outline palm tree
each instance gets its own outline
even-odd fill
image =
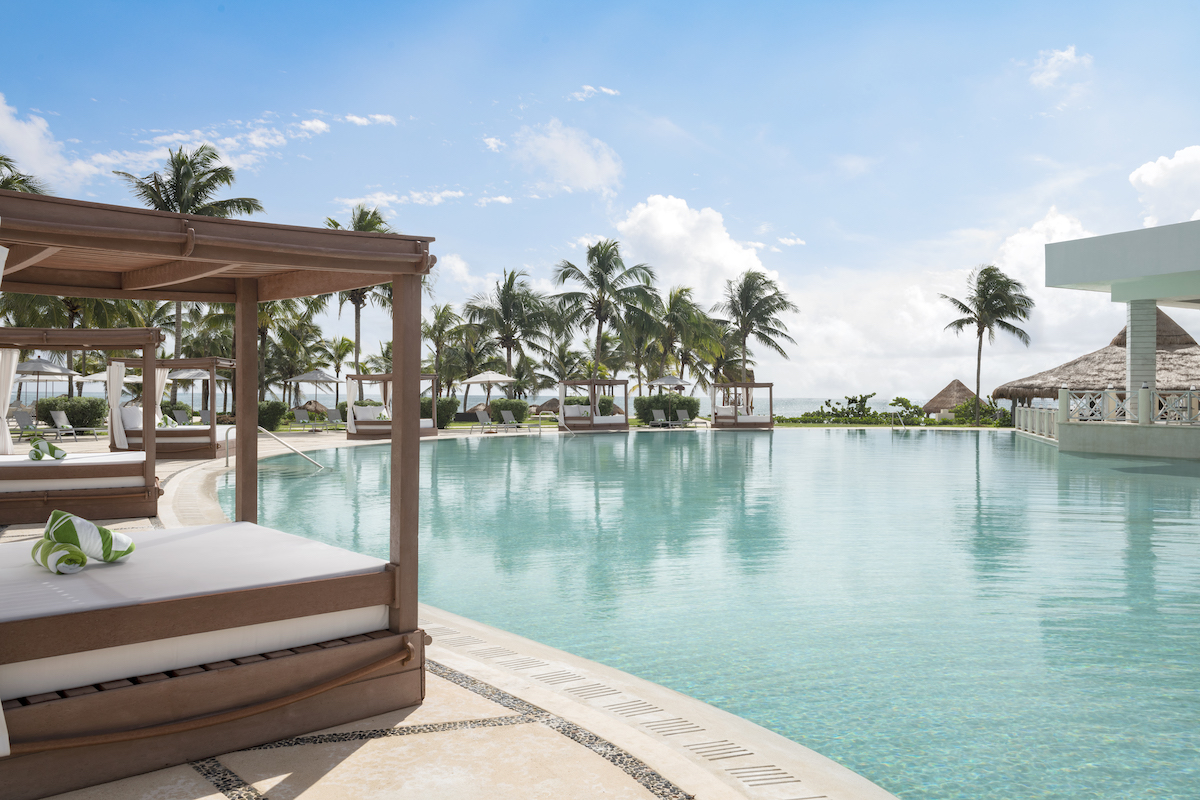
[[[449,343],[452,333],[456,327],[462,323],[462,319],[448,303],[443,305],[434,305],[431,309],[431,317],[429,321],[422,320],[421,332],[423,340],[428,341],[433,352],[432,369],[434,374],[438,375],[440,384],[439,389],[445,391],[449,397],[449,387],[443,379],[443,355]]]
[[[572,280],[581,286],[581,290],[565,292],[556,296],[563,314],[573,324],[594,321],[596,326],[593,377],[598,377],[602,359],[600,349],[604,342],[604,325],[609,322],[618,323],[626,320],[652,305],[654,298],[652,287],[655,276],[652,266],[642,264],[626,267],[620,255],[619,242],[612,240],[602,240],[588,247],[586,267],[582,269],[565,260],[557,265],[553,274],[554,283],[560,286]]]
[[[369,356],[364,360],[364,365],[368,371],[374,372],[378,374],[387,374],[391,373],[393,368],[392,341],[380,342],[380,353]]]
[[[335,377],[339,379],[335,386],[335,409],[338,404],[340,396],[340,372],[345,362],[354,353],[354,343],[347,337],[326,340],[324,347],[324,352],[330,367],[335,371]]]
[[[543,351],[542,342],[547,340],[546,329],[547,324],[546,303],[543,295],[533,290],[525,277],[527,272],[505,270],[501,281],[496,282],[493,292],[477,294],[464,305],[464,315],[471,322],[482,326],[505,351],[506,375],[513,376],[513,351],[516,350],[521,358],[527,356],[526,345],[536,351]],[[513,396],[516,388],[511,384],[505,387],[506,395]]]
[[[218,151],[209,144],[202,144],[188,154],[182,146],[169,152],[165,169],[142,178],[120,171],[113,171],[129,185],[133,193],[149,207],[158,210],[192,215],[225,218],[241,215],[248,215],[265,210],[257,199],[244,197],[221,199],[214,199],[214,195],[222,189],[233,185],[235,181],[234,169],[221,163]],[[174,342],[174,357],[179,358],[182,352],[183,303],[177,300],[175,309]],[[177,399],[178,387],[173,384],[171,398],[173,404]]]
[[[785,312],[799,313],[799,308],[781,291],[776,283],[760,271],[748,270],[736,280],[727,280],[725,291],[726,300],[714,306],[712,311],[723,313],[728,316],[730,324],[738,334],[742,361],[741,379],[744,383],[747,379],[748,340],[752,337],[759,343],[773,350],[787,360],[788,356],[778,340],[794,343],[780,317]]]
[[[454,329],[452,341],[447,353],[447,385],[460,378],[466,378],[488,370],[500,367],[502,363],[499,358],[499,348],[495,340],[484,333],[480,326],[466,322]],[[468,410],[467,399],[470,389],[470,383],[464,388],[463,411]]]
[[[700,361],[695,364],[694,371],[697,381],[690,392],[694,394],[697,388],[707,391],[712,383],[726,383],[736,381],[738,374],[738,366],[742,363],[754,364],[753,359],[745,359],[740,349],[741,343],[739,334],[728,322],[714,321],[713,337],[718,346],[706,361]]]
[[[361,311],[370,301],[383,307],[390,307],[390,287],[383,285],[338,292],[339,317],[344,304],[348,302],[353,306],[355,319],[354,356],[355,373],[360,373],[362,369],[361,356]],[[349,224],[344,226],[332,217],[327,217],[324,224],[327,228],[353,231],[387,233],[392,232],[392,228],[384,219],[378,208],[369,208],[364,204],[358,204],[351,210]],[[362,382],[359,381],[359,401],[364,399]]]
[[[975,402],[975,426],[980,424],[980,390],[983,337],[987,333],[989,343],[994,342],[996,329],[1012,334],[1028,348],[1031,337],[1023,330],[1007,320],[1027,321],[1035,304],[1032,298],[1025,294],[1025,285],[1006,275],[993,265],[981,265],[973,270],[968,280],[969,293],[965,302],[944,294],[939,295],[949,302],[964,316],[948,324],[945,329],[959,333],[964,329],[974,327],[977,339],[977,360]]]
[[[50,194],[47,184],[41,180],[29,174],[18,172],[14,159],[0,153],[0,189],[4,190],[36,194]]]

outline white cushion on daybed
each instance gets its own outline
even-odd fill
[[[84,571],[68,576],[53,575],[32,562],[29,541],[0,544],[0,621],[25,619],[275,585],[383,571],[387,562],[249,523],[228,523],[216,525],[131,532],[137,549],[127,560],[113,563],[91,562]],[[268,652],[387,628],[389,607],[381,605],[202,633],[9,664],[0,665],[0,700]]]
[[[108,476],[104,474],[104,467],[119,464],[144,464],[145,452],[121,452],[84,454],[69,453],[61,460],[44,459],[40,461],[31,461],[26,454],[0,456],[0,493],[43,491],[61,491],[73,489],[99,489],[141,487],[145,485],[144,476]],[[59,465],[78,466],[96,466],[96,477],[63,479],[55,476],[53,470]],[[35,467],[46,469],[46,478],[13,480],[5,477],[4,467]]]
[[[767,424],[771,422],[771,417],[763,415],[754,416],[750,415],[740,415],[737,420],[739,424]]]
[[[156,441],[176,444],[181,443],[206,443],[210,441],[208,425],[179,425],[175,427],[156,429]],[[227,430],[234,429],[229,436],[230,441],[236,438],[236,425],[217,425],[217,443],[225,443]],[[141,431],[139,427],[127,436],[128,440],[136,444],[142,444]]]
[[[430,418],[422,418],[420,421],[420,428],[434,428],[433,420]]]
[[[122,424],[125,430],[140,430],[142,426],[142,408],[138,407],[128,407],[121,407],[121,414]]]
[[[598,416],[593,417],[593,425],[616,424],[623,424],[627,423],[627,418],[623,415]]]

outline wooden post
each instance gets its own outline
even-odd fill
[[[769,396],[769,409],[770,427],[774,428],[773,400],[773,383],[768,386]]]
[[[142,439],[145,458],[144,472],[146,486],[153,486],[155,479],[156,453],[155,427],[161,413],[160,396],[155,396],[157,388],[156,371],[156,344],[143,345],[142,369],[143,373],[143,408]]]
[[[216,431],[216,415],[217,379],[218,375],[216,367],[217,362],[214,358],[210,366],[209,397],[210,425],[210,440],[213,451],[213,457],[216,457],[218,443]]]
[[[390,561],[395,564],[398,574],[398,604],[389,611],[389,627],[393,632],[404,633],[418,628],[418,539],[419,517],[420,417],[421,280],[419,275],[395,275],[393,282],[393,398],[390,489]]]
[[[258,395],[257,310],[258,285],[256,279],[235,279],[236,293],[236,310],[235,323],[236,345],[235,359],[237,366],[235,373],[237,396],[235,407],[236,419],[236,443],[235,515],[237,521],[257,522],[257,429]]]

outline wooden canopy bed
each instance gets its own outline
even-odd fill
[[[227,440],[235,433],[232,426],[217,424],[216,414],[218,371],[231,372],[236,369],[236,360],[216,357],[169,359],[160,361],[158,367],[172,370],[195,369],[208,371],[210,420],[208,425],[177,425],[173,427],[158,427],[155,433],[158,457],[178,459],[215,459],[225,457]],[[123,418],[115,422],[110,422],[110,450],[114,452],[143,451],[142,424],[130,425]],[[116,358],[109,363],[137,367],[138,363]],[[124,435],[124,444],[117,442],[116,424],[121,424]]]
[[[424,633],[417,625],[420,323],[421,279],[435,263],[426,237],[293,227],[168,213],[0,191],[0,291],[48,295],[231,303],[236,305],[236,470],[234,523],[133,533],[137,551],[120,563],[91,563],[79,574],[54,576],[32,562],[29,542],[0,544],[0,792],[6,800],[30,800],[309,732],[420,703],[424,695]],[[364,287],[392,282],[395,399],[392,427],[390,554],[385,562],[257,526],[257,303]],[[145,453],[112,453],[118,457],[141,456],[151,477],[155,452],[153,405],[144,404]]]
[[[346,379],[348,400],[347,405],[346,431],[347,439],[387,439],[392,437],[390,391],[394,378],[393,374],[347,374]],[[431,418],[420,418],[420,437],[436,437],[438,433],[436,400],[438,385],[436,374],[422,373],[419,377],[420,382],[432,382],[431,394],[434,399]],[[357,395],[357,385],[368,383],[379,383],[383,406],[359,406],[356,413],[354,401],[349,399]]]
[[[774,429],[773,402],[773,383],[744,382],[712,383],[710,389],[710,397],[712,412],[712,428],[717,429]],[[766,388],[768,392],[768,413],[764,415],[755,413],[754,404],[754,389]]]
[[[122,517],[152,517],[158,514],[158,499],[163,494],[154,472],[155,435],[147,437],[147,452],[116,454],[69,454],[61,460],[46,459],[35,461],[29,459],[25,448],[0,443],[0,525],[45,522],[52,510],[59,509],[91,519],[108,519]],[[136,362],[151,375],[155,372],[155,350],[166,339],[159,329],[133,328],[109,330],[85,329],[38,329],[0,328],[0,349],[12,352],[23,350],[141,350],[144,356]],[[143,424],[154,419],[154,408],[145,411]]]
[[[558,430],[576,432],[620,432],[629,430],[628,414],[629,410],[628,380],[608,379],[579,379],[562,381],[559,386],[559,401]],[[602,389],[612,392],[615,400],[615,391],[619,386],[623,392],[623,400],[620,409],[623,413],[619,414],[601,415],[599,411],[599,397],[603,395]],[[588,405],[565,404],[567,387],[582,387],[587,389]]]

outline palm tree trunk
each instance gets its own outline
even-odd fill
[[[748,353],[747,348],[748,336],[748,332],[742,334],[742,373],[741,378],[743,383],[747,381],[747,361]]]
[[[181,356],[182,344],[182,301],[176,301],[175,305],[174,344],[174,358],[178,360]],[[172,407],[177,402],[178,384],[173,382],[171,386],[171,399]]]
[[[602,333],[603,323],[602,319],[598,318],[597,323],[596,341],[594,358],[593,375],[593,379],[598,379],[600,367],[600,358],[602,346]]]
[[[981,363],[983,339],[984,332],[981,328],[978,333],[977,364],[976,378],[975,407],[975,425],[977,428],[980,424],[980,401],[981,373]]]
[[[355,370],[356,374],[361,374],[360,354],[361,352],[361,311],[362,305],[354,302],[355,314]],[[364,381],[358,380],[358,401],[364,400]]]

